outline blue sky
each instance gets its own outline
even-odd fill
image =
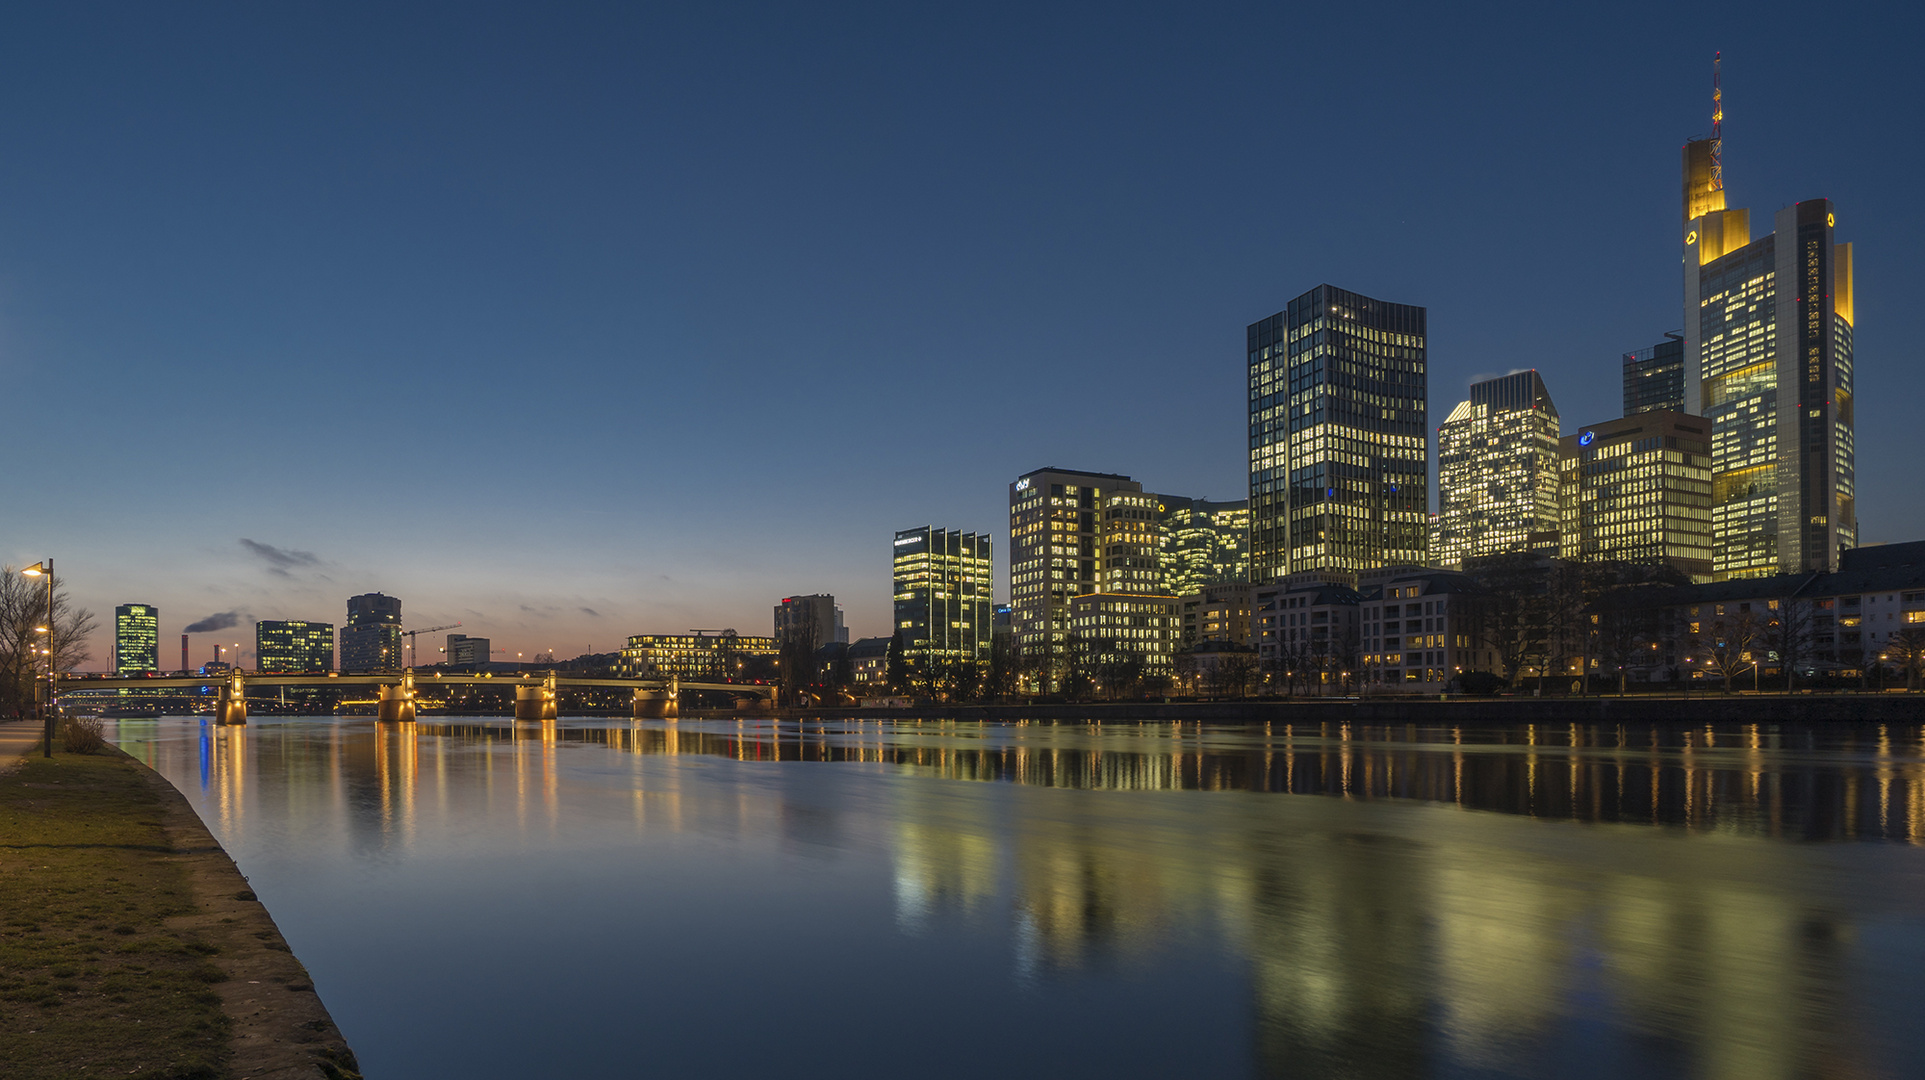
[[[161,607],[163,641],[211,612],[340,622],[350,593],[399,594],[411,625],[457,622],[512,651],[612,649],[628,634],[720,626],[766,634],[772,602],[793,592],[835,592],[858,636],[887,629],[889,534],[922,523],[994,531],[1003,558],[1007,482],[1043,464],[1132,474],[1153,490],[1231,499],[1242,492],[1243,327],[1321,281],[1430,309],[1432,426],[1477,377],[1539,367],[1569,427],[1618,414],[1618,356],[1679,327],[1678,145],[1707,129],[1710,54],[1725,51],[1727,188],[1733,203],[1765,214],[1804,197],[1835,199],[1841,238],[1857,244],[1860,518],[1867,541],[1925,538],[1919,495],[1921,290],[1919,84],[1909,50],[1922,21],[1911,7],[1774,8],[1137,5],[1082,5],[63,5],[11,10],[0,44],[0,377],[9,407],[0,559],[18,565],[52,554],[79,600],[103,614],[129,600]]]

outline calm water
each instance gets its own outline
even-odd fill
[[[1616,1077],[1892,1077],[1925,1074],[1925,739],[1920,727],[1470,729],[1120,725],[598,721],[262,719],[237,730],[174,718],[118,722],[118,741],[185,792],[269,906],[372,1078],[595,1076]]]

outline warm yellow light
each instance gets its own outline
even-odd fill
[[[21,572],[24,576],[33,577],[39,577],[46,573],[43,563],[37,563],[32,566],[25,568]]]

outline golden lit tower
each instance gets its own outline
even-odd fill
[[[1834,241],[1835,209],[1828,199],[1807,200],[1778,211],[1770,234],[1752,240],[1747,209],[1727,209],[1721,167],[1722,100],[1720,80],[1714,72],[1713,137],[1684,145],[1684,221],[1685,411],[1712,421],[1713,575],[1719,579],[1835,569],[1840,551],[1857,545],[1854,475],[1852,248]]]

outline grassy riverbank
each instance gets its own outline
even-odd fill
[[[221,950],[195,932],[167,928],[167,920],[196,910],[187,868],[173,860],[159,796],[145,783],[132,759],[111,751],[94,755],[62,754],[49,761],[35,756],[0,776],[0,1071],[13,1080],[99,1076],[162,1078],[219,1077],[227,1075],[229,1022],[214,987],[229,976],[209,958]]]

